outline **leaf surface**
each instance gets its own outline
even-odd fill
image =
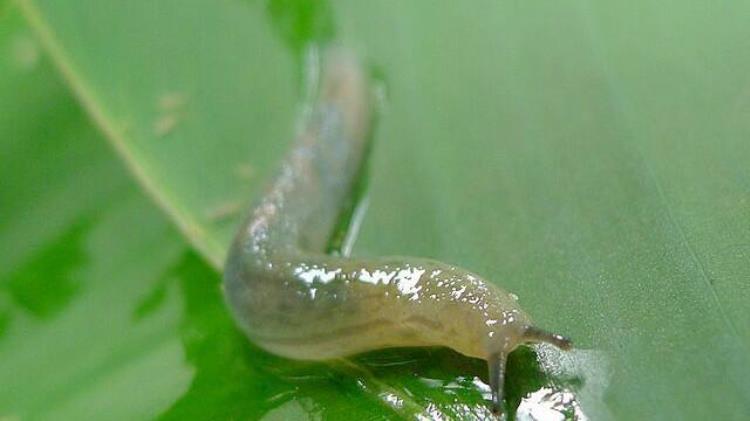
[[[358,47],[384,80],[386,97],[372,162],[369,210],[355,255],[405,254],[432,257],[469,267],[515,293],[540,326],[572,335],[581,351],[582,367],[599,374],[582,376],[584,411],[597,418],[610,414],[618,418],[738,419],[750,409],[750,330],[748,277],[750,120],[748,5],[673,1],[601,5],[583,0],[535,3],[376,2],[238,1],[135,1],[115,4],[85,0],[70,5],[50,0],[22,0],[21,7],[72,90],[141,183],[197,250],[218,269],[242,211],[258,192],[290,141],[305,80],[305,44],[335,39]],[[429,376],[408,365],[380,372],[365,358],[348,367],[366,380],[354,394],[402,415],[440,411],[451,416],[481,408],[481,387],[466,385],[452,402],[448,392],[453,374],[445,363],[437,365],[439,383],[424,382]],[[188,410],[218,411],[235,397],[191,389],[179,403]],[[198,370],[214,385],[223,380],[229,390],[242,387],[243,378],[219,379],[227,373]],[[199,407],[198,400],[212,395],[216,406]],[[469,382],[481,369],[464,367]],[[288,400],[308,414],[304,399]],[[441,358],[423,352],[416,360]],[[460,367],[461,358],[444,357]],[[219,365],[219,354],[207,359]]]

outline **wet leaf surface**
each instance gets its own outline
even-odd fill
[[[750,235],[750,142],[750,56],[747,5],[668,1],[602,5],[582,0],[548,3],[360,2],[262,1],[62,2],[21,0],[19,4],[41,43],[0,3],[2,44],[0,139],[3,143],[1,241],[7,250],[0,263],[0,377],[15,380],[0,390],[0,415],[80,418],[106,409],[115,418],[165,417],[302,419],[482,416],[486,410],[482,363],[442,350],[391,350],[327,365],[294,363],[259,352],[236,331],[220,300],[217,271],[241,212],[257,194],[291,139],[312,56],[308,44],[336,39],[358,48],[382,82],[385,98],[371,163],[368,213],[355,255],[424,255],[469,267],[515,293],[539,325],[573,336],[579,349],[568,356],[544,349],[522,350],[513,357],[509,373],[510,402],[524,417],[551,405],[570,415],[578,404],[590,418],[739,419],[750,410],[748,247]],[[160,211],[153,208],[114,159],[66,89],[70,89]],[[61,83],[46,64],[45,51],[66,82]],[[568,402],[567,390],[577,393],[575,405]]]

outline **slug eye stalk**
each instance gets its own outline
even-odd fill
[[[500,416],[503,412],[503,390],[505,370],[507,356],[504,352],[491,355],[488,360],[489,376],[489,381],[492,394],[492,402],[491,409],[494,414]]]
[[[533,343],[548,343],[562,350],[569,350],[572,346],[572,341],[568,338],[561,335],[546,331],[542,329],[532,326],[528,326],[523,335],[525,341]]]

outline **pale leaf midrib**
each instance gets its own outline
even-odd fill
[[[15,0],[37,36],[51,60],[62,76],[64,80],[94,123],[101,131],[150,198],[174,221],[180,231],[199,252],[217,270],[221,269],[223,257],[223,248],[207,233],[202,225],[186,211],[176,204],[179,203],[169,196],[166,189],[151,175],[149,170],[143,163],[145,159],[127,138],[123,131],[107,113],[95,94],[84,81],[49,27],[31,0]]]

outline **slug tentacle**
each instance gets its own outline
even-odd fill
[[[236,236],[225,265],[224,282],[226,299],[240,327],[259,346],[276,354],[296,359],[325,360],[385,347],[408,346],[447,346],[465,355],[488,360],[494,408],[500,410],[506,356],[524,342],[549,342],[566,350],[571,344],[567,339],[535,328],[512,296],[474,273],[448,264],[432,260],[398,256],[369,259],[352,259],[325,253],[343,206],[350,196],[368,149],[372,120],[370,91],[366,75],[352,54],[340,49],[328,51],[317,100],[273,183],[252,210]]]
[[[528,326],[524,332],[524,339],[528,342],[541,342],[553,345],[563,350],[569,350],[572,346],[572,341],[568,338],[561,335],[549,332],[533,326]]]
[[[492,412],[497,415],[502,414],[503,398],[503,387],[505,372],[505,368],[507,356],[503,353],[498,353],[490,356],[488,360],[490,389],[492,394]]]

